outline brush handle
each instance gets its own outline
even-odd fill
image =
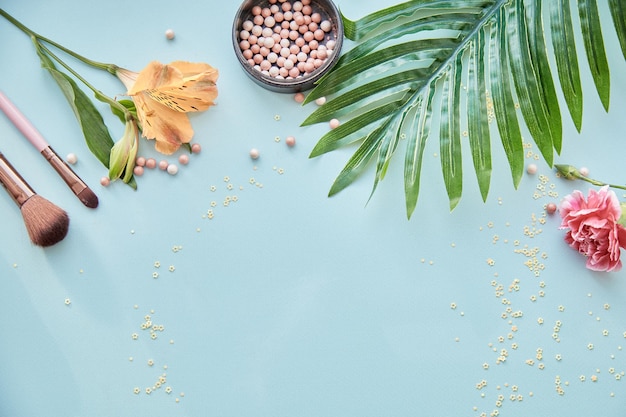
[[[82,179],[76,174],[68,164],[64,162],[50,146],[36,128],[30,122],[22,112],[0,91],[0,108],[27,139],[43,156],[57,172],[76,196],[87,206],[93,208],[97,206],[97,198]]]
[[[24,203],[36,193],[9,162],[1,152],[0,155],[0,181],[4,187],[9,193],[12,198],[17,204],[21,208]]]
[[[49,146],[44,138],[40,133],[10,100],[0,90],[0,108],[29,141],[40,152]]]
[[[50,146],[46,146],[41,152],[44,157],[57,172],[75,194],[77,194],[84,190],[87,186],[82,180],[69,166],[66,162],[62,160]]]

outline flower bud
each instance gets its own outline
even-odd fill
[[[578,179],[582,177],[582,175],[578,170],[577,168],[571,165],[566,165],[556,164],[554,165],[558,172],[566,179],[571,180]]]
[[[114,144],[110,152],[109,173],[109,178],[113,180],[121,178],[123,182],[127,183],[132,179],[138,147],[138,140],[139,130],[136,121],[130,117],[126,122],[124,134],[120,140]]]

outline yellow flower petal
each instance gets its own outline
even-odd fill
[[[202,63],[193,63],[178,61],[165,65],[154,61],[140,72],[135,83],[128,93],[131,97],[142,91],[146,93],[154,100],[174,110],[182,112],[203,111],[212,105],[217,96],[216,81],[218,77],[218,71],[209,65]]]
[[[134,97],[138,116],[142,126],[142,135],[148,139],[156,139],[155,147],[157,151],[166,154],[172,154],[184,143],[189,143],[193,136],[193,130],[187,115],[156,103],[150,98],[140,93]]]
[[[118,70],[118,76],[128,89],[127,94],[133,98],[144,138],[156,140],[155,147],[157,151],[166,154],[172,154],[184,143],[189,143],[193,136],[193,129],[186,113],[191,112],[204,111],[213,105],[218,93],[216,83],[218,76],[218,71],[206,63],[194,63],[182,61],[176,61],[166,65],[153,60],[141,72],[137,73],[122,69]]]

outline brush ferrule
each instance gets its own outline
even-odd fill
[[[58,155],[49,145],[40,152],[49,162],[70,188],[75,195],[77,195],[87,187],[87,186],[80,178]]]
[[[0,181],[9,193],[12,198],[18,205],[20,207],[30,198],[35,195],[34,191],[3,155],[0,152]]]

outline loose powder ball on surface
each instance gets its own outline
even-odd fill
[[[171,175],[176,175],[178,172],[178,166],[174,164],[169,164],[166,169],[167,173]]]

